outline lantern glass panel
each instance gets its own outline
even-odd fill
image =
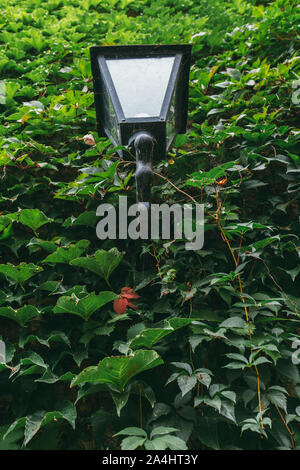
[[[175,87],[171,101],[166,121],[166,150],[168,150],[177,132],[176,125],[176,112],[175,114],[176,106],[176,89]]]
[[[159,117],[174,62],[175,56],[164,56],[166,57],[113,59],[107,59],[106,62],[118,96],[121,105],[126,118],[151,117]]]
[[[103,100],[104,126],[106,132],[114,142],[116,145],[120,144],[120,133],[118,121],[116,113],[109,93],[108,88],[104,80],[102,81],[103,95]]]

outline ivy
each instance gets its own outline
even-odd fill
[[[282,0],[259,2],[252,0],[217,1],[201,0],[200,4],[191,0],[150,2],[146,0],[93,0],[73,1],[9,0],[0,6],[0,433],[0,449],[80,449],[215,450],[226,449],[261,450],[300,449],[300,399],[299,350],[300,341],[299,258],[299,44],[297,2]],[[186,134],[177,136],[168,155],[154,163],[155,179],[152,189],[153,203],[204,203],[205,229],[203,250],[187,251],[183,240],[99,240],[96,235],[97,208],[101,202],[117,205],[119,196],[128,196],[128,203],[135,203],[134,160],[130,154],[123,161],[108,139],[97,136],[89,48],[96,45],[189,43],[193,44],[190,76],[188,128]]]

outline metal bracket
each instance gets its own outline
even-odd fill
[[[132,136],[129,141],[128,147],[132,145],[134,146],[136,157],[136,171],[135,175],[136,183],[136,199],[137,203],[143,203],[148,208],[150,207],[151,195],[151,187],[154,175],[152,170],[153,152],[156,142],[156,141],[152,135],[146,131],[140,131]]]

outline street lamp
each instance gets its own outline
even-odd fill
[[[137,194],[137,202],[150,203],[150,189],[153,175],[152,170],[152,161],[164,158],[173,141],[176,134],[185,132],[186,128],[188,101],[188,86],[191,51],[191,45],[135,45],[131,46],[113,46],[91,47],[90,51],[94,88],[95,102],[98,134],[102,137],[107,136],[114,144],[134,148],[137,162],[136,172]],[[118,152],[122,157],[122,150]]]

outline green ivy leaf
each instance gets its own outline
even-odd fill
[[[67,247],[60,247],[54,252],[47,256],[43,261],[45,263],[70,263],[73,259],[77,258],[86,251],[90,243],[88,240],[83,239],[78,242]]]
[[[157,342],[164,337],[181,328],[193,322],[193,319],[183,318],[173,318],[166,322],[164,328],[150,328],[146,329],[139,334],[130,342],[129,347],[132,348],[137,348],[143,346],[150,348]]]
[[[154,428],[150,435],[150,439],[152,439],[153,436],[160,435],[168,434],[170,433],[179,431],[177,428],[161,426],[158,426]]]
[[[11,319],[19,323],[20,326],[25,327],[27,323],[31,321],[34,318],[41,314],[41,312],[35,307],[31,305],[27,305],[18,309],[14,309],[10,307],[0,307],[0,316],[6,317]]]
[[[123,435],[136,436],[140,436],[147,437],[147,435],[145,431],[143,429],[135,427],[128,427],[123,429],[114,435],[115,436]]]
[[[162,437],[159,438],[161,439],[167,444],[166,448],[168,448],[171,450],[187,450],[188,448],[185,442],[180,438],[176,436],[170,435],[166,435]]]
[[[85,320],[88,320],[92,314],[106,304],[119,297],[112,292],[107,291],[103,291],[98,295],[92,293],[80,299],[74,294],[70,296],[63,296],[59,298],[55,307],[54,308],[54,313],[58,314],[61,313],[71,313],[79,316]]]
[[[11,433],[16,430],[20,428],[25,426],[24,440],[23,445],[27,445],[37,432],[44,426],[50,422],[52,422],[55,420],[63,419],[70,423],[73,429],[75,429],[75,422],[77,415],[76,408],[71,402],[67,401],[63,401],[57,410],[49,412],[42,411],[38,411],[33,414],[16,420],[12,424],[8,429],[4,437],[5,438]]]
[[[105,383],[110,384],[120,391],[124,390],[125,385],[131,378],[139,373],[163,364],[163,361],[155,351],[143,350],[137,350],[132,356],[116,357],[118,356],[107,357],[100,362],[98,366],[92,366],[85,369],[73,380],[71,386],[82,384],[87,382],[96,383]]]
[[[28,263],[23,262],[18,265],[14,265],[10,263],[0,265],[0,273],[4,274],[5,276],[10,278],[16,281],[17,283],[22,284],[27,280],[34,276],[39,272],[43,271],[42,267],[34,265],[33,263]]]
[[[236,317],[231,317],[222,322],[219,326],[221,328],[247,328],[247,324],[246,321],[239,317],[238,317],[234,316]]]
[[[195,387],[197,383],[197,378],[198,377],[194,376],[180,375],[177,380],[179,388],[180,388],[183,397],[185,395]]]
[[[111,395],[116,407],[118,417],[120,417],[120,414],[123,407],[127,404],[130,394],[128,391],[120,392],[115,392],[111,391]]]
[[[122,440],[121,447],[122,450],[134,450],[138,447],[142,446],[144,443],[146,439],[147,438],[142,438],[135,436],[131,436]]]
[[[81,267],[85,269],[89,270],[99,275],[104,278],[109,285],[109,278],[113,271],[115,270],[122,260],[123,254],[118,251],[117,248],[113,248],[108,251],[101,249],[96,251],[94,255],[84,258],[77,258],[70,262],[71,265]]]
[[[47,217],[43,212],[38,209],[23,209],[20,213],[19,218],[19,222],[27,226],[33,230],[35,232],[42,226],[53,221],[53,219]]]

